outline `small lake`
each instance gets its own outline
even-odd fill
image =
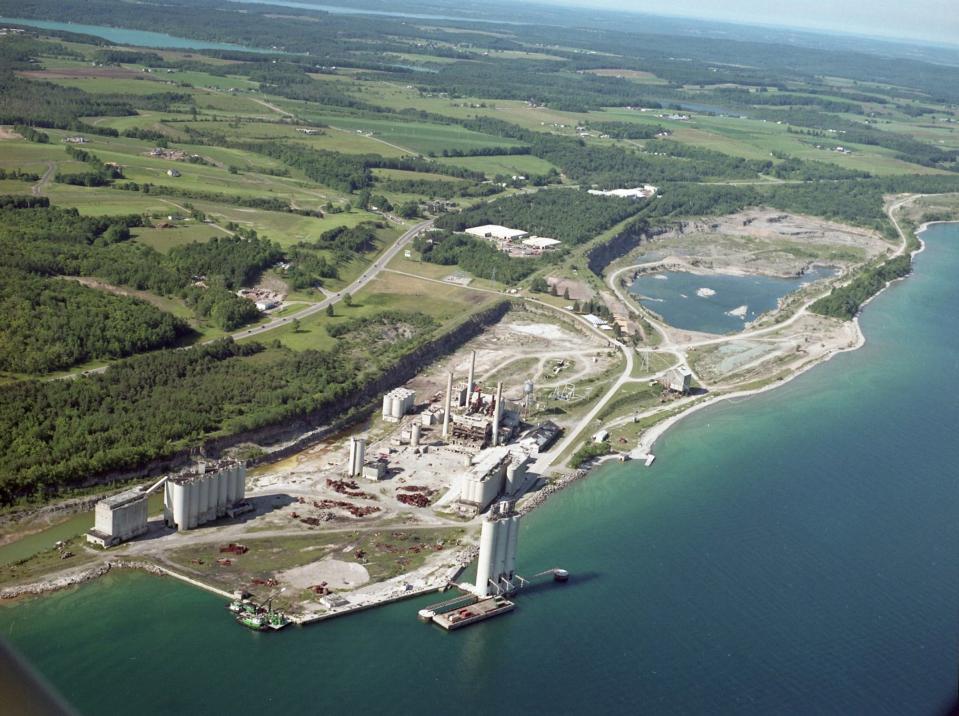
[[[28,26],[51,30],[56,30],[96,36],[120,45],[159,48],[194,49],[218,49],[262,53],[271,51],[260,48],[252,48],[230,43],[224,43],[177,37],[161,33],[112,27],[19,18],[0,17],[0,23]]]
[[[830,267],[812,267],[802,277],[782,278],[756,275],[742,276],[722,274],[703,275],[686,272],[668,271],[645,274],[637,278],[630,288],[631,293],[637,296],[642,304],[659,315],[670,325],[682,329],[721,334],[742,330],[745,324],[756,319],[762,314],[777,307],[779,299],[814,281],[835,276],[837,271]]]

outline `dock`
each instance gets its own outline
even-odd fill
[[[510,612],[515,608],[515,603],[501,596],[494,596],[483,599],[479,599],[462,607],[439,613],[432,613],[431,621],[449,631],[463,627]]]

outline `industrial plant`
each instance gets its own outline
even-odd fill
[[[209,465],[202,463],[174,475],[165,476],[148,488],[134,488],[100,500],[95,506],[95,526],[85,534],[88,542],[107,548],[135,538],[148,532],[148,497],[164,487],[163,515],[165,525],[183,532],[225,516],[232,517],[252,509],[251,504],[244,502],[246,487],[246,466],[240,462],[227,460]]]
[[[537,573],[526,579],[516,573],[516,561],[520,518],[514,511],[514,502],[504,499],[494,507],[483,521],[475,582],[456,585],[464,594],[420,610],[418,616],[421,621],[432,622],[450,631],[512,611],[515,607],[515,602],[507,598],[541,578],[551,576],[555,582],[566,582],[570,575],[565,569],[553,568]]]

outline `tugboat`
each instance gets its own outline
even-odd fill
[[[283,612],[272,610],[272,598],[268,601],[266,607],[261,607],[246,599],[232,601],[227,608],[233,613],[236,621],[246,627],[256,631],[264,631],[268,629],[277,630],[281,629],[289,624],[291,620]]]

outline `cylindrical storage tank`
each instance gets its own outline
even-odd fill
[[[488,596],[489,580],[492,575],[493,565],[495,558],[496,544],[496,523],[486,520],[482,524],[476,582],[476,595],[481,596]]]
[[[497,530],[496,539],[496,556],[493,568],[493,579],[498,583],[505,570],[506,555],[508,538],[508,520],[501,519],[496,521]]]
[[[245,464],[237,466],[236,477],[238,493],[238,501],[242,501],[245,497],[246,483],[245,484],[246,472]]]
[[[173,520],[176,524],[179,531],[184,531],[188,529],[188,497],[185,489],[182,484],[172,483],[167,483],[172,485],[173,490],[172,495],[172,500]]]
[[[227,504],[228,486],[229,485],[228,474],[221,473],[216,476],[217,500],[217,506],[216,510],[218,516],[224,516]]]
[[[196,528],[198,523],[199,489],[196,480],[190,480],[183,485],[187,494],[187,523],[188,529]]]
[[[206,513],[207,519],[211,521],[216,518],[216,509],[218,496],[217,477],[217,472],[207,474],[205,479],[207,483],[208,500]]]
[[[215,520],[217,515],[218,493],[219,489],[217,484],[220,477],[219,471],[208,475],[209,491],[209,499],[208,514],[210,520]]]
[[[506,557],[504,567],[504,571],[508,578],[512,578],[515,572],[516,553],[517,547],[519,527],[519,517],[514,516],[507,519],[508,525]]]
[[[415,448],[419,446],[420,434],[420,425],[415,423],[414,423],[411,429],[411,447]]]
[[[391,404],[391,413],[392,417],[396,418],[400,418],[403,414],[403,410],[402,399],[397,396],[393,396]]]
[[[165,523],[168,527],[174,525],[175,521],[173,513],[173,484],[168,480],[163,486],[164,502],[164,519]]]
[[[232,507],[238,500],[237,482],[235,479],[234,471],[232,470],[224,474],[224,483],[226,484],[227,494],[227,506]]]
[[[382,415],[385,418],[391,416],[392,410],[392,400],[390,395],[386,394],[383,398]]]
[[[207,522],[207,510],[210,504],[210,479],[205,475],[196,479],[197,504],[196,515],[196,522],[199,526]]]

